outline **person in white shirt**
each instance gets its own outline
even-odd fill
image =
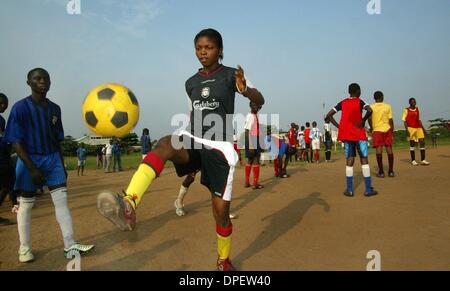
[[[318,162],[319,164],[320,156],[320,139],[321,135],[320,131],[317,127],[317,122],[315,121],[313,121],[312,125],[313,127],[310,132],[311,146],[314,153],[314,158],[317,164]]]
[[[111,141],[110,139],[109,144],[106,145],[105,154],[106,160],[105,173],[109,173],[111,170],[110,171],[112,159],[112,139]]]

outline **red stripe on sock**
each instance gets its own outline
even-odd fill
[[[162,159],[154,152],[149,152],[146,156],[142,162],[150,166],[155,172],[158,177],[162,171],[164,167],[164,163]]]
[[[232,234],[232,223],[231,223],[226,227],[221,227],[220,225],[216,224],[216,233],[223,237],[227,237]]]

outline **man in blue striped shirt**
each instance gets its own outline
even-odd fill
[[[54,204],[57,220],[60,226],[64,241],[64,255],[69,258],[75,252],[82,254],[92,249],[94,245],[82,245],[75,242],[71,215],[67,203],[67,189],[66,182],[67,174],[60,149],[60,142],[65,138],[61,118],[61,110],[59,106],[51,101],[46,97],[50,87],[50,77],[47,71],[41,68],[35,68],[27,74],[27,83],[30,87],[32,92],[30,96],[16,102],[12,108],[5,131],[5,140],[12,145],[18,156],[16,168],[16,180],[14,189],[20,192],[20,205],[17,215],[17,219],[20,243],[19,262],[29,262],[34,260],[31,248],[30,226],[31,222],[31,210],[35,201],[36,190],[44,185],[48,186]]]

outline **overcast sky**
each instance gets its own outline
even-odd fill
[[[299,123],[322,119],[324,102],[326,111],[347,95],[347,87],[352,82],[358,82],[363,90],[362,98],[367,102],[373,102],[373,91],[380,90],[385,93],[385,100],[393,105],[395,122],[400,125],[402,109],[407,106],[408,98],[415,97],[425,120],[439,117],[450,118],[450,0],[381,0],[381,14],[370,15],[367,11],[368,0],[294,0],[290,1],[248,0],[168,0],[164,1],[142,0],[81,0],[81,15],[69,15],[66,10],[67,0],[0,0],[0,91],[8,96],[11,104],[30,94],[29,88],[26,84],[26,73],[33,67],[45,67],[50,73],[53,81],[49,97],[61,106],[66,135],[79,136],[89,131],[82,122],[81,105],[87,92],[96,85],[107,82],[119,82],[131,88],[140,102],[141,118],[134,131],[140,136],[143,127],[148,127],[154,139],[174,131],[170,124],[172,115],[188,111],[184,83],[200,66],[195,56],[193,41],[195,34],[202,29],[212,27],[221,32],[224,40],[224,64],[230,66],[242,65],[249,79],[264,95],[267,101],[261,113],[280,113],[281,128],[287,128],[291,121]],[[239,95],[235,111],[244,113],[248,112],[248,102]]]

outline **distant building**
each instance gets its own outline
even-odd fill
[[[78,143],[83,143],[89,145],[101,145],[108,144],[112,137],[103,137],[95,136],[85,135],[81,137],[73,140]]]

